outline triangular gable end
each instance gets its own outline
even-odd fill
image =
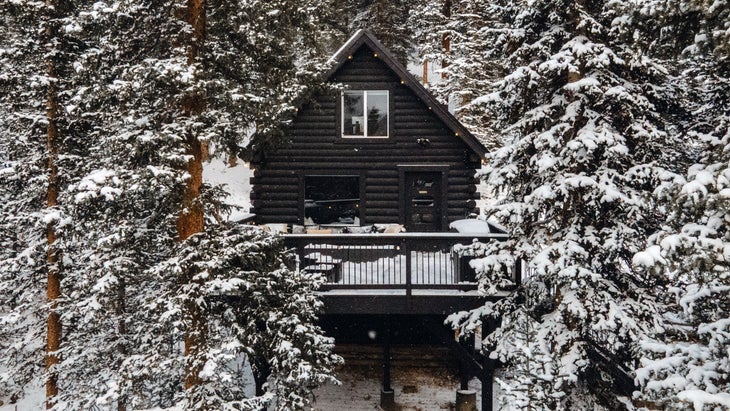
[[[348,57],[356,53],[361,47],[366,46],[375,52],[380,60],[401,79],[402,83],[413,91],[454,134],[458,137],[482,159],[487,150],[477,138],[471,133],[429,92],[423,86],[375,37],[372,33],[364,29],[360,29],[330,58],[331,67],[327,74],[327,79],[330,80],[337,71],[348,61]]]

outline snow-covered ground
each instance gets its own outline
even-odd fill
[[[403,410],[437,411],[453,409],[458,379],[444,370],[420,369],[401,370],[393,369],[393,385],[397,405]],[[316,400],[315,409],[323,411],[341,410],[352,411],[370,411],[379,409],[381,379],[380,381],[381,369],[359,366],[344,366],[337,374],[342,384],[338,386],[330,384],[315,391]],[[5,404],[0,407],[0,411],[36,411],[44,408],[45,393],[42,387],[36,387],[29,395],[19,400],[17,404]],[[476,378],[469,382],[469,387],[479,392],[480,384]],[[407,388],[404,393],[404,386],[416,387],[415,393]],[[480,410],[480,400],[477,394],[477,405]]]
[[[402,410],[436,411],[453,409],[455,404],[456,391],[459,386],[458,378],[444,369],[410,367],[405,369],[394,367],[392,371],[392,387],[395,393],[396,405]],[[315,409],[323,411],[341,410],[354,411],[370,411],[379,409],[382,369],[378,366],[351,366],[345,365],[337,374],[342,384],[338,386],[332,385],[327,385],[315,391],[316,399]],[[481,385],[477,379],[472,379],[469,384],[469,388],[477,391],[477,409],[481,409],[480,392]]]

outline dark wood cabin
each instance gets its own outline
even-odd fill
[[[491,409],[492,362],[475,353],[472,344],[454,342],[453,331],[442,324],[447,314],[478,307],[501,296],[485,297],[478,292],[473,271],[469,269],[468,259],[453,251],[457,244],[469,244],[473,241],[505,241],[507,234],[493,227],[477,233],[447,233],[450,223],[476,213],[477,181],[474,177],[486,148],[454,118],[367,30],[358,31],[332,58],[333,67],[326,80],[342,86],[342,90],[317,96],[315,102],[301,108],[288,131],[288,145],[265,153],[262,160],[253,164],[255,172],[252,182],[252,211],[258,224],[287,224],[293,231],[284,235],[285,244],[296,252],[297,270],[322,273],[328,281],[319,290],[325,308],[321,318],[324,327],[342,343],[383,345],[381,407],[394,410],[396,399],[391,381],[391,347],[406,343],[413,327],[429,331],[431,343],[447,348],[459,357],[460,388],[465,391],[470,378],[477,375],[482,382],[483,410]],[[475,401],[475,392],[455,401],[460,410]],[[379,224],[392,224],[384,234],[367,227]],[[376,330],[379,337],[358,339],[366,330]],[[515,266],[515,279],[518,283],[522,270]],[[398,232],[402,224],[407,232]]]
[[[258,223],[286,223],[290,225],[353,226],[396,223],[403,225],[408,232],[448,231],[449,222],[465,218],[476,211],[477,194],[475,173],[485,152],[484,146],[467,130],[366,30],[360,30],[332,57],[333,67],[327,81],[344,85],[344,91],[317,96],[315,103],[301,107],[288,132],[289,145],[265,154],[265,160],[253,165],[255,172],[252,182],[252,210]]]

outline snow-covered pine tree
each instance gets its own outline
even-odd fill
[[[45,73],[39,61],[44,52],[42,44],[37,35],[39,17],[42,13],[42,4],[21,4],[2,1],[0,5],[0,125],[5,134],[0,140],[0,252],[0,363],[0,400],[13,400],[23,396],[31,380],[42,381],[45,326],[44,304],[45,286],[44,256],[45,228],[40,218],[46,191],[44,174],[45,132]]]
[[[523,305],[501,317],[502,326],[486,338],[485,343],[498,348],[489,355],[508,365],[508,369],[505,373],[505,378],[495,378],[502,391],[499,401],[501,410],[541,410],[546,408],[555,409],[564,394],[554,383],[559,363],[553,358],[550,346],[545,337],[548,333],[539,324],[539,319],[532,316],[542,311],[536,306],[544,303],[549,294],[542,282],[528,279],[524,285],[525,299]]]
[[[69,19],[75,6],[68,1],[23,2],[0,2],[1,29],[0,62],[3,71],[0,76],[2,124],[5,134],[0,145],[0,160],[3,164],[0,175],[3,203],[1,220],[4,248],[0,264],[0,312],[2,316],[2,367],[6,369],[0,382],[0,393],[20,397],[28,393],[28,383],[34,379],[45,380],[47,400],[52,405],[58,392],[57,364],[62,332],[58,306],[62,296],[61,280],[68,261],[67,254],[73,243],[65,233],[69,223],[65,204],[60,200],[63,187],[81,172],[77,156],[83,152],[83,123],[70,121],[68,114],[69,98],[76,86],[72,62],[80,47],[69,34],[74,29]],[[45,362],[46,373],[42,372],[37,367]],[[39,355],[39,350],[45,350],[45,355]]]
[[[730,407],[730,287],[730,195],[730,86],[730,4],[722,0],[711,3],[677,0],[659,10],[654,3],[647,4],[640,17],[652,20],[669,20],[665,30],[672,32],[682,29],[683,36],[667,36],[654,45],[669,55],[676,52],[676,81],[684,86],[683,103],[693,115],[683,123],[684,135],[693,142],[700,155],[698,161],[687,170],[686,177],[657,192],[657,197],[669,207],[671,212],[666,225],[650,238],[650,247],[634,256],[634,266],[650,275],[666,277],[666,285],[656,293],[662,295],[668,308],[664,315],[664,332],[657,336],[649,336],[641,342],[641,350],[644,355],[637,370],[637,379],[642,385],[641,399],[653,402],[665,409],[720,409]],[[682,26],[686,21],[694,22],[688,27]]]
[[[183,195],[183,210],[177,225],[179,239],[184,240],[190,235],[203,229],[203,205],[200,198],[204,144],[213,144],[238,150],[245,146],[250,135],[252,144],[259,151],[280,143],[281,131],[295,112],[297,105],[313,93],[326,56],[318,46],[322,28],[334,21],[334,3],[329,0],[295,1],[281,0],[243,4],[227,1],[204,3],[186,2],[185,20],[193,28],[187,51],[192,80],[197,86],[184,91],[181,101],[183,117],[189,117],[191,127],[184,127],[182,135],[186,136],[189,155],[193,156],[187,167],[190,177]],[[206,321],[195,296],[190,294],[201,288],[192,286],[187,294],[190,312],[183,316],[186,323],[185,353],[190,358],[187,365],[186,388],[190,389],[197,386],[201,380],[202,365],[198,348],[206,346]]]
[[[464,26],[454,15],[454,10],[459,8],[460,2],[455,7],[453,0],[423,0],[415,4],[410,13],[408,23],[413,29],[414,48],[419,58],[428,64],[437,65],[432,70],[440,76],[446,77],[445,69],[451,64],[453,55],[450,51],[452,42],[460,43],[464,41],[461,30]],[[448,104],[451,92],[457,87],[455,79],[443,82],[438,79],[423,78],[431,92],[444,104]]]
[[[183,408],[199,410],[216,409],[254,409],[271,402],[275,409],[309,409],[312,405],[312,388],[332,379],[332,367],[340,360],[332,353],[333,341],[323,335],[321,330],[313,324],[321,304],[313,293],[324,280],[321,276],[295,272],[287,269],[286,264],[292,262],[293,256],[287,255],[281,239],[270,236],[257,228],[240,226],[212,226],[204,233],[194,235],[183,243],[177,256],[155,268],[160,277],[179,287],[160,297],[157,304],[150,307],[162,319],[181,329],[186,327],[183,307],[193,302],[207,323],[205,345],[197,351],[195,360],[201,364],[200,383],[186,391]],[[246,364],[253,369],[253,375],[248,374]]]
[[[490,148],[496,147],[497,142],[491,129],[491,117],[479,99],[494,81],[502,75],[500,51],[492,48],[501,32],[498,28],[504,26],[499,14],[505,11],[503,2],[482,0],[427,0],[418,3],[411,11],[409,22],[413,28],[416,47],[419,57],[430,64],[439,66],[433,70],[438,78],[430,79],[429,88],[442,102],[454,108],[456,117]]]
[[[509,370],[505,380],[495,378],[503,393],[499,398],[500,410],[543,410],[546,406],[554,408],[562,395],[561,390],[556,390],[553,382],[555,378],[554,372],[556,365],[552,359],[548,345],[541,341],[537,332],[537,325],[528,312],[521,308],[502,317],[503,323],[509,326],[503,327],[504,333],[495,333],[491,335],[489,341],[501,340],[498,357],[500,361],[509,365]]]
[[[563,392],[559,399],[534,405],[564,409],[588,407],[598,401],[613,409],[622,407],[612,376],[596,371],[608,362],[631,369],[634,360],[631,349],[640,336],[655,332],[657,310],[653,294],[649,291],[655,281],[631,270],[631,259],[663,219],[662,210],[653,203],[651,194],[661,179],[672,175],[671,167],[681,168],[683,144],[673,137],[665,112],[673,110],[664,68],[658,62],[636,52],[613,24],[627,19],[625,4],[607,1],[587,2],[540,0],[507,3],[502,14],[505,25],[492,47],[504,63],[505,76],[479,99],[490,107],[505,146],[491,153],[482,178],[498,190],[499,200],[487,213],[510,229],[510,240],[475,246],[477,252],[484,256],[473,263],[478,269],[481,289],[491,293],[510,284],[510,269],[518,259],[523,260],[534,282],[542,282],[550,293],[545,303],[537,305],[530,314],[538,320],[536,328],[552,352],[557,368],[553,375],[554,390]],[[521,287],[487,311],[489,315],[502,316],[522,306],[526,288]],[[455,324],[468,330],[468,316]],[[490,348],[499,351],[501,341]],[[505,332],[506,323],[496,332]]]
[[[83,126],[85,151],[70,159],[84,169],[66,184],[60,196],[74,222],[67,230],[67,241],[72,241],[74,247],[68,247],[63,283],[64,298],[59,307],[65,325],[58,371],[60,376],[57,409],[88,409],[96,407],[124,410],[127,405],[140,408],[162,404],[161,397],[172,397],[169,380],[180,380],[179,368],[165,368],[167,378],[160,378],[159,383],[166,392],[160,395],[158,385],[150,384],[143,367],[134,369],[128,362],[154,349],[168,353],[175,350],[152,347],[142,321],[131,321],[133,312],[144,312],[146,303],[157,297],[161,284],[143,283],[145,269],[168,257],[174,245],[174,217],[179,211],[179,187],[184,180],[180,165],[185,161],[179,137],[164,127],[171,123],[169,97],[181,83],[185,73],[176,66],[172,38],[183,29],[170,23],[170,4],[96,3],[79,3],[65,21],[66,33],[78,47],[78,54],[68,63],[74,67],[75,88],[67,93],[66,115],[71,123]],[[166,342],[169,347],[170,335],[153,336]]]
[[[409,12],[414,1],[410,0],[350,0],[343,13],[349,13],[348,29],[351,33],[361,28],[370,30],[397,59],[404,65],[408,62],[412,50],[410,25],[408,23]]]

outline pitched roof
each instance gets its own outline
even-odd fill
[[[359,29],[330,59],[331,67],[327,75],[328,80],[348,61],[348,56],[352,56],[359,48],[365,45],[372,49],[385,64],[389,68],[398,75],[401,80],[429,107],[438,118],[479,156],[483,157],[487,151],[483,144],[470,132],[427,90],[423,86],[378,40],[371,32],[365,29]]]

